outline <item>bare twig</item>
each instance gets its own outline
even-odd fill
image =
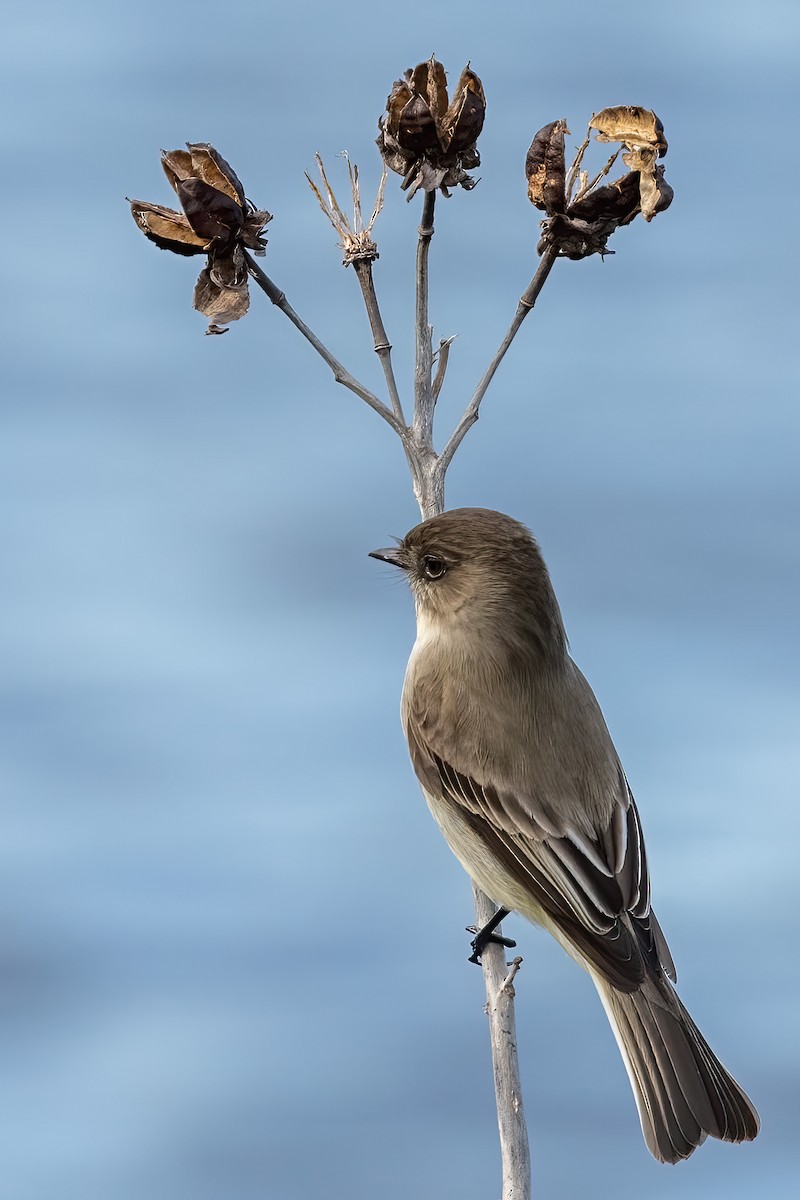
[[[509,969],[502,986],[502,991],[508,991],[509,987],[513,989],[513,981],[521,966],[523,961],[522,956],[516,956],[508,965]]]
[[[309,185],[316,197],[322,210],[336,231],[341,237],[350,232],[350,225],[347,218],[340,207],[333,191],[328,181],[321,156],[317,152],[315,160],[320,173],[325,191],[325,198],[307,172],[304,172]]]
[[[538,268],[527,289],[520,298],[513,320],[501,344],[478,385],[464,413],[439,458],[436,467],[437,474],[441,476],[443,486],[444,476],[455,453],[466,434],[478,419],[481,402],[495,373],[525,318],[534,306],[540,292],[556,260],[557,254],[557,247],[548,247],[543,254]]]
[[[598,173],[591,182],[582,183],[580,188],[575,198],[578,200],[594,189],[601,179],[607,175],[622,150],[622,145],[617,150],[613,152],[604,166]]]
[[[373,280],[372,263],[378,256],[377,247],[371,236],[374,225],[382,209],[387,171],[383,168],[373,212],[366,226],[363,221],[358,166],[353,164],[346,151],[342,153],[347,165],[353,205],[353,217],[350,223],[338,202],[327,177],[321,156],[316,153],[315,158],[322,182],[324,195],[306,172],[306,178],[324,213],[341,239],[341,246],[345,253],[344,266],[353,265],[359,281],[373,336],[374,348],[381,361],[393,413],[397,421],[405,430],[405,420],[391,360],[391,347],[381,315]]]
[[[243,252],[250,276],[266,294],[273,304],[283,312],[318,353],[330,368],[336,381],[360,397],[392,427],[405,442],[405,428],[389,407],[362,384],[336,359],[290,305],[285,295],[257,264],[248,252]]]
[[[445,378],[449,356],[450,348],[455,339],[455,335],[448,338],[440,340],[439,348],[434,357],[437,362],[437,367],[432,386],[432,398],[434,406],[438,400]]]
[[[575,158],[571,166],[567,177],[565,189],[567,207],[572,202],[572,192],[586,151],[590,143],[591,137],[591,126],[587,131],[586,137],[577,150]]]
[[[428,272],[428,259],[430,243],[434,233],[434,221],[435,191],[424,192],[422,216],[418,232],[418,242],[416,264],[415,357],[414,392],[414,413],[413,428],[421,446],[432,451],[433,417],[433,404],[431,386],[431,375],[433,358],[431,332],[428,316],[429,281]]]
[[[383,206],[386,180],[388,175],[388,170],[384,164],[375,203],[369,222],[364,227],[361,206],[358,167],[350,162],[349,157],[345,151],[344,156],[347,162],[350,177],[354,206],[354,219],[353,228],[357,231],[362,231],[370,235]]]
[[[522,962],[518,956],[507,968],[504,946],[490,943],[481,953],[487,999],[486,1010],[489,1023],[502,1164],[503,1200],[531,1200],[531,1171],[530,1154],[523,1106],[516,1041],[513,980]],[[495,906],[473,883],[473,895],[477,922],[480,928],[494,916]]]
[[[405,419],[392,363],[391,354],[392,347],[387,335],[380,310],[374,285],[371,258],[354,259],[353,264],[361,289],[373,336],[375,351],[380,358],[393,411],[397,420],[405,427]]]

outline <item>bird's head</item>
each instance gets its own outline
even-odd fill
[[[463,508],[445,512],[414,527],[395,547],[371,551],[371,556],[399,567],[406,575],[416,601],[418,622],[441,632],[457,628],[478,637],[500,636],[510,642],[547,639],[563,648],[565,641],[558,606],[538,544],[521,523],[499,512],[477,508]]]

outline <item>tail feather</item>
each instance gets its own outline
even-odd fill
[[[711,1096],[716,1098],[722,1132],[718,1135],[723,1140],[738,1142],[753,1140],[759,1132],[760,1124],[758,1114],[748,1096],[722,1065],[713,1053],[686,1009],[678,1000],[687,1033],[697,1047],[700,1057],[699,1062]]]
[[[637,992],[622,994],[593,972],[593,977],[619,1046],[633,1088],[645,1140],[652,1154],[661,1161],[673,1163],[689,1157],[708,1136],[735,1142],[754,1139],[759,1129],[759,1117],[748,1097],[715,1056],[667,980],[648,979]]]

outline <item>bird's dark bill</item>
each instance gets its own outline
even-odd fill
[[[404,569],[408,566],[402,547],[395,547],[379,549],[369,552],[369,556],[379,560]]]

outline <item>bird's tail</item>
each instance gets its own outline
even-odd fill
[[[631,993],[619,992],[592,971],[593,978],[617,1040],[635,1096],[645,1141],[652,1154],[660,1161],[674,1163],[689,1157],[708,1136],[738,1143],[756,1138],[760,1125],[758,1114],[748,1097],[715,1056],[668,981],[648,978],[639,990]]]

